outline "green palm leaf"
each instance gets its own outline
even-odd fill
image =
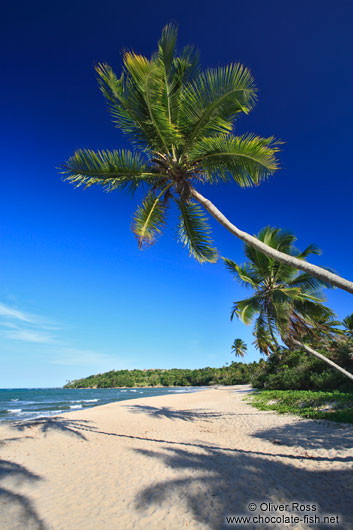
[[[308,274],[309,273],[301,273],[300,275],[290,281],[288,285],[295,287],[300,287],[301,291],[309,293],[312,292],[316,292],[323,288],[332,288],[332,285]]]
[[[279,150],[278,145],[273,138],[261,138],[251,134],[238,137],[234,137],[230,135],[220,135],[212,137],[204,137],[194,144],[189,155],[192,161],[199,164],[210,182],[216,182],[220,179],[224,181],[233,180],[242,187],[250,187],[259,184],[275,171],[278,169],[278,163],[276,158],[276,154]]]
[[[168,24],[163,28],[161,38],[158,43],[158,56],[159,60],[163,63],[167,77],[170,72],[173,64],[173,63],[178,32],[177,26],[173,24]]]
[[[346,332],[353,335],[353,313],[344,318],[342,322],[345,328],[346,328]]]
[[[268,355],[275,350],[275,345],[273,340],[266,326],[266,324],[262,315],[260,315],[256,320],[254,328],[254,341],[253,343],[256,349],[257,349],[263,354]]]
[[[166,186],[158,196],[156,196],[151,192],[146,196],[142,203],[138,208],[134,216],[132,229],[138,239],[139,248],[152,245],[156,241],[157,237],[161,232],[161,230],[165,223],[166,207],[160,200],[170,186]]]
[[[258,296],[254,296],[247,299],[242,300],[234,303],[231,313],[231,320],[233,320],[234,316],[237,316],[240,320],[246,324],[250,324],[253,320],[256,315],[261,311],[261,301]]]
[[[188,248],[190,254],[202,263],[206,261],[213,263],[217,261],[218,255],[217,251],[212,245],[212,241],[209,235],[211,230],[207,222],[206,217],[201,207],[197,203],[177,201],[181,213],[180,220],[178,238],[181,243]]]
[[[116,127],[128,135],[132,142],[145,148],[160,146],[159,139],[148,116],[148,112],[144,98],[131,77],[128,72],[123,72],[119,80],[108,64],[98,64],[95,69],[98,75],[98,82],[102,93],[107,100],[110,112]]]
[[[182,116],[183,130],[185,138],[184,153],[188,152],[194,140],[202,136],[207,136],[222,132],[228,132],[232,131],[234,116],[240,112],[248,113],[255,103],[256,97],[256,90],[253,78],[249,70],[238,63],[215,69],[209,69],[203,72],[191,83],[184,88],[182,96]]]
[[[235,262],[231,260],[226,258],[222,258],[225,263],[227,268],[229,272],[233,273],[237,279],[241,282],[244,287],[250,287],[257,288],[257,279],[255,275],[248,269],[247,264],[244,264],[239,266]]]
[[[139,155],[127,150],[101,151],[97,151],[81,149],[76,151],[72,157],[62,166],[62,172],[65,176],[65,180],[75,184],[76,187],[83,186],[86,188],[94,184],[101,184],[108,192],[118,188],[127,190],[134,192],[142,183],[154,183],[159,179],[165,176],[156,172],[153,168],[149,168]]]

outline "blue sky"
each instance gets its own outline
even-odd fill
[[[231,361],[230,346],[235,337],[242,337],[249,345],[248,361],[259,358],[252,346],[251,329],[229,319],[232,302],[245,294],[221,265],[198,265],[176,241],[174,215],[172,211],[168,228],[157,245],[141,253],[129,228],[137,200],[117,193],[106,194],[97,188],[81,192],[61,180],[56,168],[78,148],[119,148],[127,144],[111,123],[92,68],[97,61],[107,61],[119,73],[122,50],[128,48],[147,55],[154,50],[162,28],[169,20],[179,23],[179,45],[193,43],[199,48],[203,66],[216,66],[238,60],[250,68],[260,89],[259,102],[250,115],[237,120],[237,131],[282,138],[285,142],[280,158],[282,169],[269,182],[254,190],[241,190],[229,184],[202,190],[238,226],[254,234],[267,224],[286,228],[296,233],[300,249],[312,242],[323,248],[323,255],[311,261],[333,267],[339,274],[352,279],[352,201],[353,33],[353,9],[350,1],[245,2],[199,2],[182,0],[169,6],[164,2],[64,2],[21,2],[3,7],[0,37],[3,52],[1,93],[2,109],[2,186],[0,210],[0,342],[1,362],[0,387],[61,386],[67,380],[111,369],[130,368],[219,366]],[[214,239],[222,255],[241,262],[243,258],[241,243],[212,221]],[[329,303],[341,318],[353,311],[352,296],[336,289],[327,293]]]

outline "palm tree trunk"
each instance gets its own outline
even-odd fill
[[[292,338],[291,342],[302,348],[309,353],[313,355],[326,363],[335,369],[339,371],[348,378],[352,381],[353,381],[353,375],[326,357],[310,347],[301,342],[297,340]]]
[[[231,223],[217,208],[214,204],[193,188],[191,187],[190,192],[194,199],[198,201],[215,219],[234,235],[249,245],[271,258],[308,273],[334,286],[353,294],[353,282],[345,279],[318,266],[312,264],[305,261],[281,252],[267,245],[253,236],[241,230]]]
[[[273,331],[271,322],[269,314],[269,312],[267,309],[267,320],[268,326],[270,333],[270,334],[275,345],[278,349],[278,343],[276,339]]]

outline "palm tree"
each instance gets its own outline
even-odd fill
[[[343,319],[342,323],[346,329],[346,333],[351,336],[353,337],[353,313],[350,315],[349,315]]]
[[[232,354],[233,352],[235,356],[238,357],[244,358],[245,354],[247,351],[247,346],[243,340],[239,338],[238,338],[234,340],[232,347]]]
[[[327,282],[353,293],[353,283],[297,257],[287,255],[269,246],[234,226],[215,206],[196,189],[197,185],[233,181],[241,187],[257,186],[278,169],[277,154],[278,144],[273,137],[263,138],[251,134],[233,136],[234,118],[241,113],[249,113],[256,101],[257,92],[251,72],[239,63],[200,72],[198,54],[194,48],[187,46],[177,56],[176,51],[177,28],[170,24],[163,29],[156,53],[149,59],[131,52],[126,52],[123,57],[123,70],[119,79],[108,64],[98,64],[96,69],[101,90],[107,100],[115,125],[129,136],[136,150],[93,151],[86,149],[78,149],[62,168],[66,179],[78,186],[88,187],[96,183],[109,191],[117,189],[134,192],[139,188],[146,188],[147,192],[134,217],[133,226],[140,247],[152,244],[160,234],[166,221],[166,209],[174,200],[180,212],[178,232],[179,239],[199,261],[215,262],[217,257],[203,208],[237,237],[270,257],[310,273]]]
[[[289,347],[295,345],[316,356],[348,377],[353,380],[353,375],[348,372],[310,346],[306,342],[323,344],[341,332],[335,327],[338,323],[333,320],[334,312],[322,304],[324,299],[320,291],[322,287],[329,287],[325,282],[306,273],[300,273],[294,268],[271,259],[249,245],[245,245],[244,249],[248,262],[240,266],[231,260],[224,258],[227,268],[243,286],[252,289],[253,293],[250,297],[234,303],[231,319],[236,316],[246,324],[254,323],[255,344],[259,350],[267,355],[280,349],[279,339]],[[275,228],[265,227],[258,235],[259,240],[274,248],[303,260],[310,254],[319,254],[319,249],[311,245],[301,252],[295,249],[293,245],[296,238],[293,234]]]

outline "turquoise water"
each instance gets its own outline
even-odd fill
[[[120,389],[25,389],[0,389],[0,421],[18,421],[57,415],[66,412],[83,409],[114,402],[145,397],[149,397],[169,394],[174,393],[183,393],[194,392],[201,389],[190,387],[174,387],[166,388],[142,388]]]

